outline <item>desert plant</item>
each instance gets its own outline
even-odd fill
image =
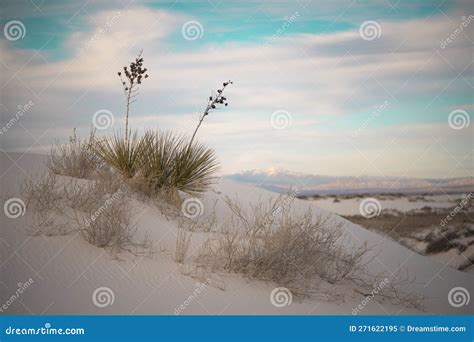
[[[103,161],[93,152],[93,146],[95,142],[95,130],[92,129],[88,139],[81,140],[76,133],[76,129],[73,130],[73,135],[69,137],[69,143],[63,144],[57,142],[53,145],[47,164],[49,170],[55,174],[64,175],[79,178],[89,178],[94,175],[95,172],[103,168]]]
[[[334,220],[329,217],[315,216],[309,208],[307,212],[295,212],[291,210],[291,202],[285,201],[281,197],[250,205],[247,211],[237,200],[225,199],[231,213],[222,230],[204,243],[196,260],[198,266],[214,269],[221,269],[242,274],[249,277],[273,282],[290,289],[294,296],[315,297],[325,300],[344,300],[344,295],[333,285],[345,285],[355,289],[362,294],[370,292],[374,285],[388,277],[383,273],[371,274],[366,267],[375,257],[366,244],[348,246],[345,242],[345,234],[342,228],[342,223]],[[380,300],[388,300],[394,303],[420,308],[422,297],[404,290],[405,286],[412,284],[413,280],[406,275],[402,276],[400,271],[395,276],[389,275],[390,281],[376,297]]]
[[[134,239],[136,228],[132,222],[134,213],[130,204],[130,194],[118,179],[102,176],[93,181],[85,181],[67,178],[59,180],[54,174],[49,173],[41,177],[29,178],[22,187],[22,196],[25,200],[28,210],[33,216],[35,225],[29,229],[29,234],[42,234],[48,236],[68,234],[74,232],[81,235],[91,244],[97,247],[106,249],[114,254],[124,251],[128,251],[135,254],[145,254],[149,252],[151,246],[146,236],[142,242],[138,242]]]
[[[226,228],[223,232],[207,242],[205,246],[205,253],[200,256],[201,261],[212,264],[217,262],[217,266],[229,271],[241,273],[254,278],[273,281],[293,289],[297,293],[308,293],[312,291],[311,287],[317,277],[333,284],[349,277],[363,266],[367,251],[367,246],[361,246],[351,251],[346,251],[342,245],[343,234],[340,223],[334,223],[328,218],[313,215],[310,210],[302,214],[290,214],[290,205],[279,207],[280,200],[263,203],[253,207],[253,212],[249,213],[243,209],[238,202],[227,199],[227,203],[232,213],[231,217]],[[277,216],[273,215],[275,208],[279,208]]]
[[[58,219],[58,215],[64,214],[65,208],[65,203],[62,194],[62,188],[55,174],[49,172],[41,177],[35,176],[26,178],[21,187],[21,193],[29,213],[32,213],[34,225],[27,227],[27,233],[34,235],[40,234],[49,235],[64,235],[70,232],[71,229],[64,220]]]
[[[170,192],[179,190],[187,193],[194,194],[205,191],[212,183],[214,179],[214,174],[218,170],[219,166],[213,150],[199,143],[194,142],[191,146],[186,139],[171,132],[147,132],[144,137],[142,157],[140,164],[140,168],[136,180],[142,183],[149,193],[156,193],[161,191]]]
[[[228,107],[227,98],[222,95],[225,89],[229,84],[233,84],[233,82],[229,80],[228,82],[224,82],[222,88],[218,89],[216,93],[213,93],[209,96],[207,105],[205,109],[199,118],[197,126],[195,129],[189,142],[189,146],[191,146],[194,140],[196,134],[203,122],[205,118],[212,110],[216,109],[218,105],[223,104]]]
[[[179,227],[177,233],[176,238],[175,255],[174,257],[176,262],[181,263],[183,263],[185,259],[189,249],[192,234],[193,233],[182,227]]]
[[[219,164],[216,158],[214,150],[200,143],[194,142],[195,143],[185,145],[179,148],[175,158],[173,180],[174,184],[177,189],[190,194],[197,194],[205,191],[211,186],[215,179],[215,174],[219,168]]]
[[[150,188],[156,190],[175,186],[173,179],[174,178],[176,158],[183,143],[183,138],[179,136],[175,135],[171,132],[154,132],[148,131],[145,136],[144,143],[144,151],[142,154],[142,159],[139,176],[143,178]]]
[[[130,63],[129,67],[125,66],[123,68],[123,72],[125,77],[122,77],[122,71],[117,73],[122,83],[124,93],[126,101],[125,133],[125,142],[129,139],[130,134],[128,126],[129,115],[130,109],[130,105],[135,101],[139,91],[139,86],[143,80],[150,76],[146,73],[147,69],[143,67],[143,62],[144,60],[142,56],[143,50],[138,54],[135,60]]]
[[[131,178],[136,174],[140,166],[144,143],[146,141],[146,137],[138,137],[136,133],[128,139],[126,139],[119,133],[115,133],[112,138],[105,138],[96,142],[94,146],[94,150],[100,158],[122,175],[124,178]]]

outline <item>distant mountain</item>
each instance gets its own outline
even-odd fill
[[[276,192],[286,192],[290,188],[302,195],[308,196],[317,194],[321,195],[332,194],[369,193],[421,193],[466,192],[474,190],[474,177],[442,179],[404,178],[390,177],[365,176],[357,177],[339,177],[294,173],[284,170],[276,170],[272,169],[267,171],[263,170],[254,170],[246,171],[225,176],[226,178],[241,182],[253,184],[268,190]]]

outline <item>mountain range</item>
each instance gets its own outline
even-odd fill
[[[342,194],[398,193],[455,193],[473,191],[474,187],[474,177],[450,178],[433,179],[425,178],[392,177],[370,176],[330,176],[295,173],[284,170],[271,170],[252,170],[226,175],[225,178],[245,183],[253,184],[265,189],[276,192],[286,192],[290,190],[297,192],[299,196]]]

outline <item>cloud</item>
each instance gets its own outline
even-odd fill
[[[417,150],[417,139],[430,139],[423,134],[432,130],[421,107],[429,105],[439,112],[456,105],[452,99],[468,95],[470,52],[469,36],[461,35],[444,50],[438,46],[459,25],[461,9],[454,9],[448,16],[438,13],[432,17],[399,21],[380,20],[381,38],[367,42],[360,37],[358,25],[349,31],[322,33],[284,33],[269,44],[266,36],[256,41],[197,44],[181,38],[181,25],[189,19],[199,19],[188,15],[138,6],[125,9],[101,11],[83,18],[83,29],[70,34],[64,44],[71,56],[61,60],[45,60],[42,52],[14,49],[1,40],[2,55],[0,60],[5,67],[7,101],[3,104],[10,110],[29,98],[36,99],[35,114],[22,123],[36,138],[51,125],[63,133],[65,127],[78,126],[88,128],[93,112],[104,107],[115,114],[119,125],[123,110],[123,97],[116,72],[142,48],[151,78],[143,85],[140,99],[132,108],[131,124],[137,127],[148,126],[170,128],[189,133],[211,89],[216,89],[223,80],[232,79],[236,83],[228,90],[229,108],[214,113],[207,120],[199,134],[223,155],[224,171],[254,168],[290,164],[299,169],[315,172],[323,165],[327,173],[342,171],[346,162],[362,163],[357,147],[347,144],[346,138],[361,124],[354,116],[365,118],[375,106],[389,99],[391,106],[389,117],[408,109],[406,126],[384,118],[374,126],[368,127],[358,142],[364,152],[374,158],[384,150],[376,141],[386,138],[398,138],[397,132],[403,132],[404,146],[386,157],[392,160],[380,165],[385,170],[392,170],[397,160],[410,161],[401,155],[403,149]],[[270,115],[281,108],[292,115],[292,126],[286,132],[275,132],[270,125]],[[23,141],[12,135],[3,145],[12,149],[32,141],[26,136]],[[315,156],[315,148],[304,148],[315,144],[327,150]],[[300,20],[310,20],[312,12],[302,12]],[[438,98],[445,102],[443,108],[429,102]],[[467,140],[458,136],[452,137],[459,145]],[[343,125],[339,127],[329,124],[332,120]],[[434,153],[429,159],[436,164]],[[42,143],[47,146],[47,136]],[[4,120],[12,113],[5,113]],[[277,22],[275,30],[282,26]]]

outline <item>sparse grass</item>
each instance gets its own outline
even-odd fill
[[[226,199],[231,214],[224,229],[205,242],[196,260],[198,266],[214,270],[219,269],[242,274],[251,278],[274,282],[289,289],[297,297],[314,297],[326,300],[344,300],[344,294],[337,290],[337,286],[344,285],[356,289],[362,293],[370,292],[376,284],[387,276],[382,273],[373,275],[368,271],[367,266],[375,256],[365,243],[358,246],[345,241],[346,236],[342,228],[342,223],[338,223],[329,217],[315,216],[309,208],[307,212],[296,212],[291,209],[291,204],[280,197],[275,200],[250,205],[251,210],[246,210],[235,200]],[[421,296],[404,291],[404,287],[412,283],[412,278],[390,276],[390,282],[377,297],[381,300],[387,300],[409,306],[421,308]]]
[[[280,207],[281,200],[271,201],[253,207],[253,212],[249,213],[242,209],[238,202],[227,199],[227,204],[231,210],[232,214],[225,230],[206,242],[198,260],[202,263],[233,272],[241,273],[252,278],[272,281],[292,289],[296,293],[308,295],[313,292],[316,277],[331,283],[341,282],[362,268],[368,250],[366,246],[356,247],[350,252],[345,250],[342,245],[343,237],[340,224],[331,222],[330,218],[316,217],[309,210],[301,215],[290,213],[290,206]],[[278,208],[279,215],[273,215]]]
[[[193,233],[182,227],[178,227],[178,229],[176,237],[175,256],[174,257],[175,261],[179,263],[183,263],[185,259],[189,249],[192,234]]]
[[[65,144],[61,144],[57,142],[53,145],[47,164],[49,170],[55,174],[69,176],[77,178],[91,178],[95,173],[103,168],[103,162],[93,150],[93,148],[95,141],[95,131],[92,129],[88,139],[81,140],[77,135],[74,128],[73,135],[69,137],[69,142]]]
[[[42,234],[48,236],[63,235],[75,232],[80,232],[87,242],[97,247],[106,249],[115,255],[126,250],[135,254],[143,254],[150,250],[150,244],[146,237],[141,243],[137,242],[133,239],[137,229],[132,223],[133,213],[130,202],[130,193],[123,187],[123,183],[113,178],[107,177],[101,177],[93,181],[82,181],[75,179],[63,179],[61,183],[54,174],[50,173],[39,179],[31,179],[25,182],[22,192],[28,208],[33,214],[35,225],[30,231],[31,234]]]
[[[65,222],[58,222],[55,216],[62,214],[65,209],[65,205],[63,197],[61,194],[62,189],[58,182],[56,175],[50,172],[41,177],[26,178],[22,186],[21,193],[29,212],[33,213],[34,226],[28,227],[28,233],[34,235],[40,234],[49,235],[63,235],[69,233],[70,229]]]

